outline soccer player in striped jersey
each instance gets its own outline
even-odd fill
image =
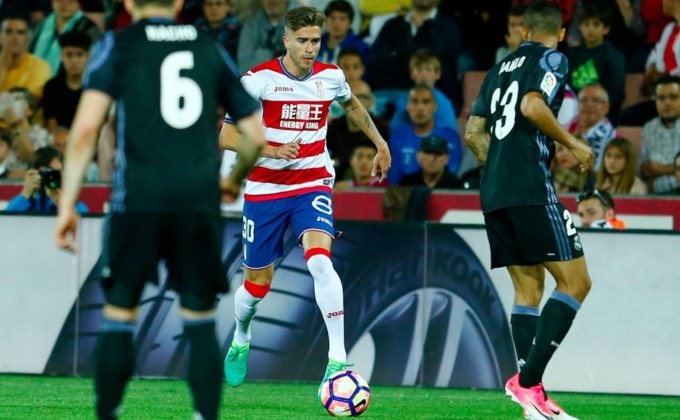
[[[564,35],[560,12],[555,4],[537,0],[524,13],[522,32],[525,43],[489,70],[480,90],[466,128],[465,140],[483,167],[480,194],[491,252],[491,268],[507,267],[515,290],[511,319],[513,339],[521,371],[506,382],[506,394],[522,406],[530,419],[574,419],[546,396],[542,383],[542,377],[548,363],[569,330],[574,318],[591,287],[582,245],[569,213],[558,200],[553,184],[550,168],[556,141],[570,149],[585,172],[595,162],[592,149],[567,132],[556,119],[564,94],[568,65],[565,56],[555,49]],[[544,289],[546,268],[558,284],[539,314],[539,307]]]
[[[315,297],[326,325],[329,341],[329,360],[324,378],[347,367],[344,331],[343,287],[331,261],[331,244],[336,234],[333,222],[332,193],[335,175],[332,161],[326,148],[327,119],[331,103],[337,99],[346,112],[376,146],[378,151],[373,163],[372,175],[385,179],[391,160],[386,141],[380,135],[367,111],[352,93],[341,70],[337,66],[316,61],[325,17],[321,11],[311,7],[299,7],[289,10],[284,18],[285,32],[283,39],[287,51],[284,56],[262,63],[246,73],[241,80],[248,92],[261,101],[263,125],[267,142],[255,167],[247,179],[244,193],[245,201],[243,212],[243,255],[246,278],[235,294],[235,310],[236,326],[233,340],[225,361],[226,381],[232,386],[239,386],[245,379],[251,333],[250,324],[259,303],[269,291],[276,259],[282,256],[284,231],[288,225],[292,227],[303,249],[308,269],[314,280]],[[240,135],[228,113],[220,135],[220,145],[233,151],[239,143]]]

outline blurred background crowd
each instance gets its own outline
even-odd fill
[[[223,46],[235,61],[235,70],[244,73],[257,64],[283,54],[283,16],[289,8],[304,5],[317,7],[327,15],[318,60],[340,66],[354,94],[364,103],[390,147],[394,162],[387,182],[379,182],[369,174],[376,148],[344,115],[340,106],[332,106],[327,137],[328,149],[336,168],[338,190],[362,187],[413,186],[454,189],[478,189],[481,170],[460,138],[483,76],[493,66],[520,47],[522,16],[529,0],[186,0],[178,20],[195,26]],[[557,145],[552,167],[555,188],[560,192],[604,191],[609,194],[680,195],[680,0],[556,0],[562,11],[567,35],[559,47],[569,60],[568,89],[558,118],[565,128],[593,147],[597,162],[592,172],[580,173],[577,162],[567,149]],[[22,194],[11,201],[5,210],[48,211],[55,194],[55,174],[62,168],[64,147],[83,86],[86,64],[103,33],[127,26],[132,22],[119,0],[0,0],[0,180],[24,180]],[[87,176],[87,182],[109,182],[115,164],[116,137],[115,132],[115,107],[100,134],[97,152]],[[223,110],[215,109],[216,135],[223,118]],[[35,201],[39,194],[46,195],[42,208]]]

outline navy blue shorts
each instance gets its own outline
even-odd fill
[[[543,206],[526,206],[501,209],[489,212],[484,215],[491,253],[491,264],[492,268],[514,265],[535,265],[550,261],[563,261],[575,259],[584,255],[582,245],[573,223],[570,213],[560,203]]]

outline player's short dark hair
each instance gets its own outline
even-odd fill
[[[529,6],[524,14],[523,23],[529,31],[534,31],[549,34],[558,34],[562,27],[562,18],[561,13],[557,5],[552,2],[544,0],[539,0],[529,5]]]
[[[321,11],[313,7],[302,6],[304,7],[297,7],[290,10],[285,14],[284,23],[286,29],[294,32],[302,28],[316,26],[323,29],[325,23],[326,17]]]
[[[612,19],[612,11],[608,4],[600,0],[585,3],[583,7],[583,14],[581,18],[581,22],[586,19],[595,19],[600,21],[606,26],[610,26]]]
[[[334,0],[329,2],[324,11],[325,16],[329,16],[333,12],[345,13],[349,16],[349,20],[352,21],[354,18],[354,10],[352,6],[348,1],[344,0]]]
[[[58,150],[53,147],[49,146],[45,146],[36,150],[34,153],[34,159],[33,166],[34,168],[49,167],[51,162],[56,158],[63,161],[63,156]]]
[[[88,52],[92,44],[92,40],[90,36],[86,33],[81,31],[74,30],[70,30],[60,35],[58,41],[61,48],[68,47],[76,47],[81,48]]]

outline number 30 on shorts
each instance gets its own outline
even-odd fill
[[[242,237],[248,242],[253,243],[254,239],[254,221],[246,218],[244,215],[243,217]]]

